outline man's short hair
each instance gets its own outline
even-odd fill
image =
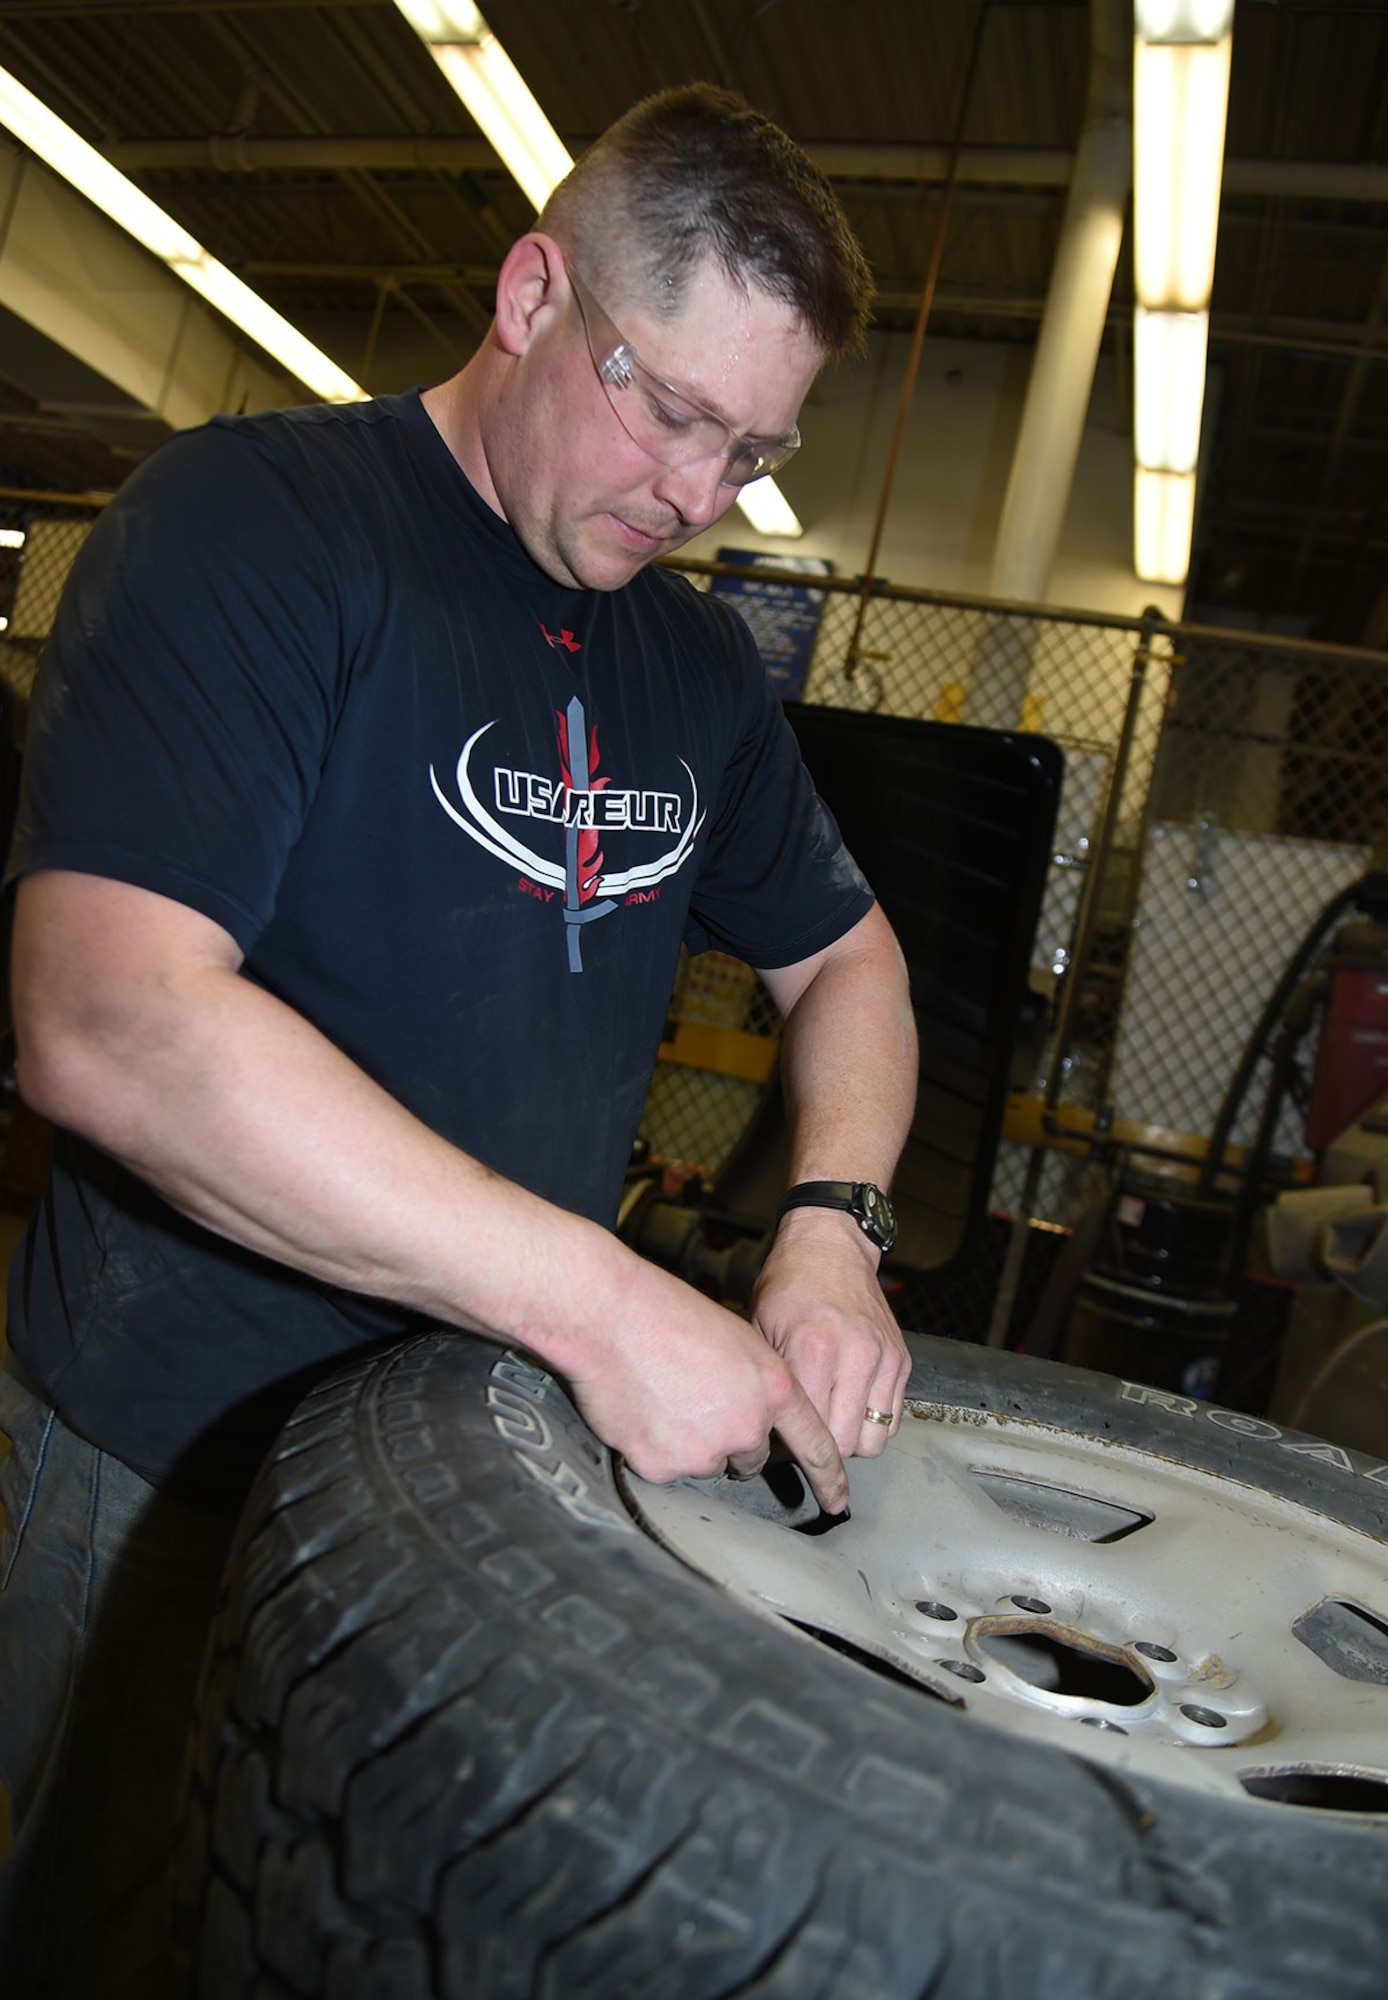
[[[842,208],[827,180],[785,132],[736,93],[706,83],[659,92],[639,102],[590,146],[548,201],[535,227],[555,236],[590,283],[612,306],[638,299],[657,311],[677,312],[692,273],[710,255],[732,280],[791,304],[830,360],[861,350],[873,293],[872,275]]]

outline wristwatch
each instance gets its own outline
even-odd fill
[[[894,1247],[897,1231],[894,1211],[886,1194],[872,1182],[810,1181],[791,1187],[777,1210],[777,1222],[791,1209],[809,1206],[839,1210],[851,1215],[861,1230],[886,1255]]]

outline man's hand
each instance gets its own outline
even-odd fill
[[[583,1414],[599,1437],[620,1452],[637,1475],[658,1483],[678,1477],[753,1476],[767,1460],[773,1431],[798,1464],[824,1511],[836,1514],[848,1504],[848,1484],[840,1452],[812,1397],[787,1364],[750,1326],[685,1285],[652,1270],[637,1281],[640,1293],[659,1290],[654,1314],[645,1299],[611,1331],[611,1338],[591,1366],[568,1369],[566,1379]]]
[[[903,1338],[877,1281],[878,1253],[849,1215],[836,1211],[797,1208],[783,1218],[753,1295],[752,1319],[771,1347],[787,1360],[815,1408],[826,1421],[842,1455],[877,1456],[898,1425],[911,1363]],[[892,1415],[891,1428],[866,1417],[868,1408]]]

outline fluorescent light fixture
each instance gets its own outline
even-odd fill
[[[739,490],[737,504],[746,519],[756,532],[768,537],[797,538],[804,533],[803,526],[772,477],[768,475],[751,482]]]
[[[1198,454],[1205,385],[1208,313],[1150,312],[1138,306],[1134,318],[1135,455],[1138,464],[1147,469],[1179,473],[1194,471]]]
[[[170,259],[168,267],[325,401],[337,403],[365,400],[367,392],[247,285],[202,249],[194,260]]]
[[[1188,575],[1193,533],[1195,490],[1230,76],[1234,0],[1134,0],[1134,266],[1137,303],[1134,328],[1135,466],[1134,513],[1135,572],[1143,581],[1184,586]]]
[[[396,0],[397,6],[426,42],[435,43],[476,41],[488,31],[480,10],[471,0]]]
[[[26,531],[21,529],[5,528],[0,528],[0,547],[14,549],[22,548],[26,540]]]
[[[0,632],[8,631],[9,620],[6,616],[0,615]]]
[[[1224,147],[1232,36],[1216,44],[1158,45],[1139,39],[1135,43],[1134,94],[1134,187],[1135,283],[1138,302],[1151,309],[1198,311],[1208,305],[1212,285]]]
[[[1142,581],[1180,586],[1187,580],[1193,535],[1195,472],[1181,474],[1148,470],[1140,466],[1135,469],[1134,508],[1135,572]]]
[[[366,392],[267,303],[215,259],[196,240],[11,75],[0,68],[0,123],[33,153],[201,295],[316,394],[331,403],[363,400]]]
[[[574,162],[511,60],[472,0],[396,0],[396,5],[427,44],[442,73],[538,213]]]
[[[1218,42],[1231,30],[1235,0],[1135,0],[1134,14],[1136,34],[1149,41],[1164,42]]]

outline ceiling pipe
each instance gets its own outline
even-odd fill
[[[505,171],[490,144],[480,138],[376,137],[290,137],[256,138],[241,134],[226,134],[197,139],[146,140],[107,144],[102,149],[105,157],[123,172],[160,171],[210,171],[225,175],[275,171],[359,171],[382,170]]]
[[[954,180],[951,166],[935,220],[932,245],[900,392],[880,495],[862,575],[862,582],[844,666],[845,679],[851,682],[861,662],[861,640],[880,547],[911,406],[917,374],[949,226]],[[968,119],[988,15],[988,0],[977,0],[950,155],[952,164],[962,154],[964,128]]]
[[[101,150],[120,171],[211,171],[224,174],[249,174],[265,171],[501,171],[501,163],[486,141],[469,137],[350,136],[264,137],[230,134],[205,137],[114,142]],[[1388,164],[1294,161],[1226,158],[1222,188],[1227,195],[1365,203],[1388,203]],[[949,146],[808,142],[804,149],[824,174],[841,182],[938,183],[949,178]],[[1037,188],[1068,188],[1075,170],[1076,155],[1069,150],[974,146],[961,149],[955,185]]]

